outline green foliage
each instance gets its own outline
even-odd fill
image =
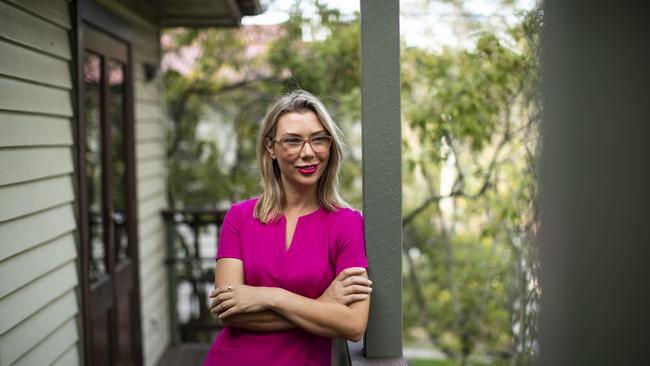
[[[509,356],[512,364],[531,365],[536,354],[536,330],[539,295],[535,235],[537,224],[536,185],[541,107],[538,89],[539,67],[539,37],[543,15],[540,9],[523,15],[521,24],[510,30],[507,39],[485,31],[469,50],[447,49],[438,53],[416,48],[403,48],[401,56],[401,76],[403,140],[404,284],[404,328],[424,328],[429,340],[454,359],[449,364],[465,363],[473,353]],[[168,143],[170,199],[178,207],[214,206],[223,201],[235,201],[261,192],[255,157],[255,141],[261,120],[270,101],[280,93],[299,86],[321,97],[348,138],[342,174],[343,196],[356,207],[361,207],[360,162],[352,151],[359,146],[354,133],[360,120],[359,16],[344,21],[338,12],[320,4],[317,19],[307,19],[296,9],[265,53],[255,58],[246,57],[246,43],[240,29],[169,30],[172,42],[166,52],[172,53],[197,44],[203,50],[189,73],[182,75],[171,69],[164,74],[170,122]],[[199,137],[200,122],[216,111],[232,129],[236,152],[233,164],[225,164],[216,141]],[[442,181],[453,181],[451,189],[441,189]],[[304,30],[309,29],[315,40],[305,39]]]
[[[311,41],[303,39],[302,29],[311,24],[312,20],[304,18],[297,10],[271,43],[267,52],[255,58],[246,57],[246,41],[241,29],[204,29],[200,30],[174,29],[165,32],[172,39],[166,53],[176,53],[192,47],[199,47],[201,51],[190,72],[183,76],[171,68],[164,75],[170,123],[168,136],[169,186],[170,200],[175,206],[212,207],[223,201],[233,201],[261,193],[256,161],[255,142],[261,121],[270,102],[281,93],[298,87],[308,90],[321,98],[345,134],[358,124],[360,115],[359,27],[358,15],[350,21],[342,21],[338,12],[319,4],[318,30],[327,37],[322,40]],[[197,128],[210,109],[219,109],[221,118],[233,125],[237,147],[235,160],[230,168],[220,162],[219,151],[214,141],[203,141],[197,137]],[[360,174],[360,162],[355,160],[352,152],[355,142],[348,139],[350,145],[345,151],[346,160],[342,167],[342,188],[348,201],[357,207],[361,205],[361,193],[357,187]]]
[[[508,39],[501,39],[490,33],[481,34],[472,50],[447,49],[437,53],[415,48],[404,48],[402,52],[402,106],[404,122],[404,195],[406,264],[404,301],[405,327],[425,328],[430,339],[446,353],[464,362],[474,351],[510,355],[513,364],[532,364],[537,351],[536,344],[537,315],[539,307],[538,264],[535,240],[537,221],[535,198],[541,108],[538,89],[539,67],[538,58],[542,11],[536,10],[524,15],[522,24],[510,30]],[[445,192],[438,186],[444,180],[453,181],[452,188]],[[425,306],[417,297],[426,299]]]

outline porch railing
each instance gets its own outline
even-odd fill
[[[174,345],[181,343],[211,342],[220,328],[218,321],[210,312],[208,306],[208,295],[214,286],[216,248],[218,236],[226,210],[204,209],[169,209],[162,212],[166,224],[168,280],[170,297],[170,323],[171,341]]]

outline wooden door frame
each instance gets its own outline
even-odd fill
[[[85,145],[86,133],[83,121],[84,111],[84,83],[83,56],[85,51],[84,44],[84,28],[91,27],[125,43],[127,47],[127,52],[125,65],[124,110],[125,116],[124,120],[126,168],[126,175],[134,177],[126,183],[126,193],[128,198],[126,202],[127,220],[128,253],[133,262],[133,293],[137,303],[131,305],[131,327],[134,357],[138,365],[143,365],[143,359],[140,302],[138,225],[136,186],[137,179],[135,165],[135,144],[133,76],[133,59],[132,55],[133,33],[132,28],[120,19],[96,4],[94,0],[77,0],[71,10],[74,21],[74,70],[76,90],[74,97],[76,118],[75,130],[76,148],[76,171],[77,177],[79,238],[80,276],[82,299],[84,358],[85,364],[91,364],[91,333],[92,306],[90,296],[89,266],[90,250],[89,241],[88,202],[87,198],[88,190],[85,174]]]

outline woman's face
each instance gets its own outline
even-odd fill
[[[288,143],[272,142],[266,146],[272,158],[278,162],[284,185],[290,184],[296,187],[308,187],[316,184],[325,171],[329,160],[330,148],[318,148],[318,142],[313,144],[317,146],[316,152],[310,143],[304,142],[302,149],[287,147]],[[295,142],[302,138],[324,136],[329,136],[327,131],[312,110],[300,113],[292,112],[284,114],[278,119],[274,139],[278,141]]]

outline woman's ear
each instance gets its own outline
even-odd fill
[[[266,149],[273,160],[277,159],[273,148],[273,141],[269,139],[266,139],[264,144]]]

